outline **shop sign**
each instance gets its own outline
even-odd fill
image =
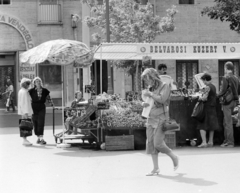
[[[0,14],[0,23],[4,23],[10,25],[19,31],[22,36],[24,39],[26,46],[27,49],[30,49],[34,47],[33,39],[31,34],[30,32],[24,24],[18,19],[12,16],[11,16],[4,14]]]
[[[36,74],[35,66],[32,66],[27,63],[21,63],[19,60],[19,79],[21,80],[23,77],[28,78],[32,80],[35,78]],[[21,53],[23,52],[19,52],[19,56]]]
[[[191,43],[187,44],[183,43],[176,44],[178,43],[155,43],[151,44],[141,44],[137,45],[137,52],[138,54],[142,54],[161,55],[162,57],[175,58],[181,58],[181,56],[186,56],[186,55],[194,57],[195,56],[198,58],[202,57],[205,58],[217,58],[220,56],[230,56],[228,55],[237,56],[239,52],[240,54],[240,46],[239,44],[229,43],[223,44],[225,43],[198,43]]]
[[[34,79],[36,75],[35,74],[35,66],[30,66],[26,64],[20,64],[19,69],[20,75],[20,79],[24,78],[22,77],[28,78],[32,80]]]

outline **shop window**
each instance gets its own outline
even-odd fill
[[[194,77],[195,74],[198,74],[198,61],[192,61],[188,60],[190,61],[177,61],[176,64],[176,78],[178,85],[179,88],[195,89],[199,88],[198,87],[197,83]]]
[[[179,4],[194,4],[194,0],[179,0]]]
[[[41,24],[62,24],[62,7],[59,1],[60,0],[39,0],[38,15],[38,23]]]
[[[239,77],[238,78],[240,77],[239,66],[239,60],[219,60],[219,87],[220,89],[221,81],[221,80],[224,75],[224,64],[229,61],[231,61],[233,63],[234,67],[234,72],[233,72],[235,76]]]
[[[62,98],[62,80],[61,82],[62,75],[61,70],[61,66],[57,65],[51,65],[47,62],[44,63],[40,65],[39,64],[38,72],[38,76],[42,79],[43,83],[43,86],[47,88],[47,89],[51,91],[51,97],[54,98]]]
[[[11,1],[9,0],[0,0],[0,5],[6,5],[11,3]]]

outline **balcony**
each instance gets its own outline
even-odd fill
[[[39,4],[38,13],[38,24],[62,24],[62,9],[61,4]]]

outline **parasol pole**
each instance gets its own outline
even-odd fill
[[[102,46],[101,44],[100,53],[100,93],[102,96]]]
[[[61,71],[62,69],[62,75],[61,77],[62,81],[61,79],[62,85],[62,123],[63,139],[63,143],[57,144],[57,147],[60,148],[66,148],[71,147],[71,144],[65,144],[65,139],[64,124],[64,105],[65,107],[64,102],[64,83],[63,85],[64,81],[64,76],[65,66],[62,66]]]

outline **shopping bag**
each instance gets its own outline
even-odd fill
[[[8,98],[6,102],[6,107],[9,107],[10,105],[10,98]]]
[[[192,117],[201,122],[204,120],[205,116],[204,108],[204,104],[203,101],[198,101],[200,102],[197,102],[193,110],[191,117]]]
[[[33,124],[31,119],[19,119],[19,125],[20,133],[20,137],[25,137],[32,136]]]

